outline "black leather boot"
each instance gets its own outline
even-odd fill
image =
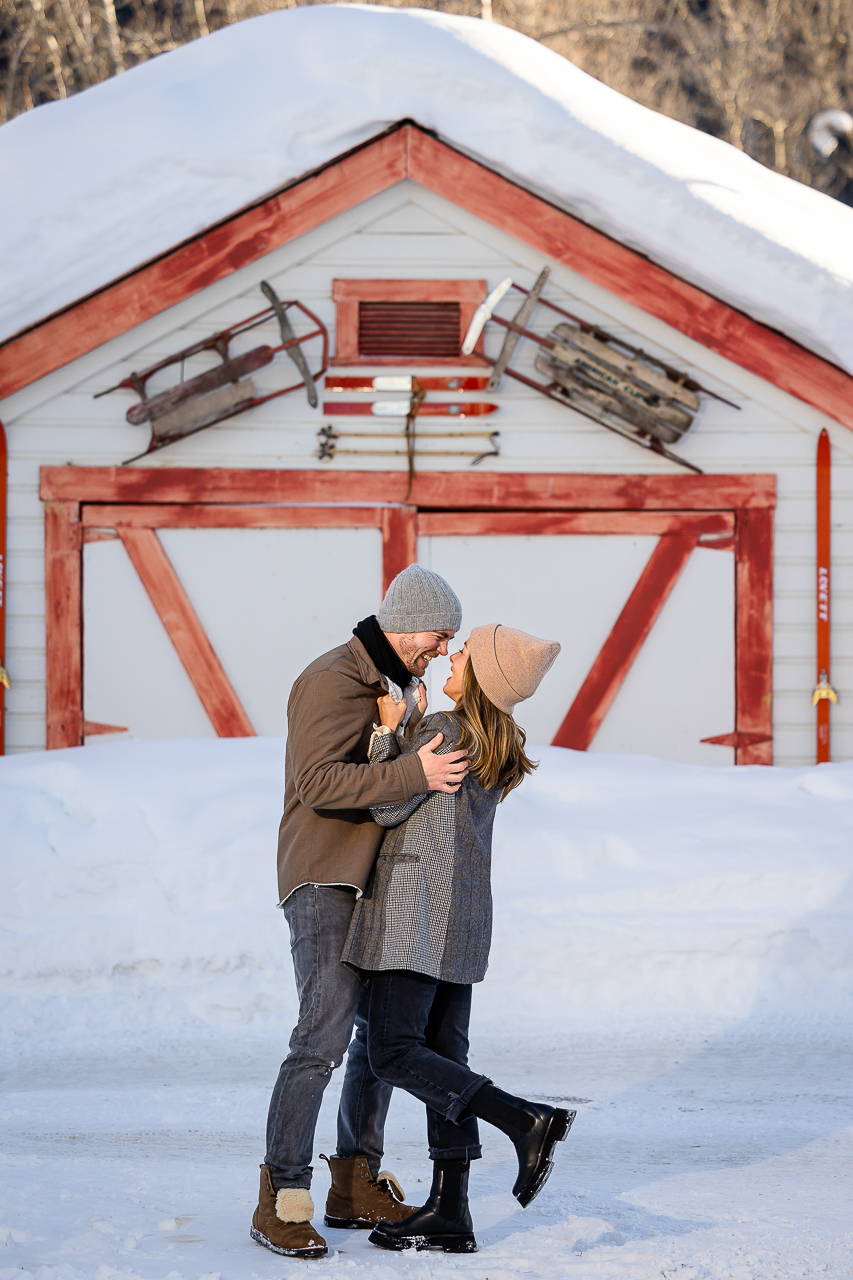
[[[512,1191],[523,1208],[527,1207],[537,1196],[549,1177],[553,1167],[553,1151],[557,1142],[565,1139],[577,1113],[526,1100],[507,1094],[490,1084],[484,1084],[468,1104],[469,1113],[494,1125],[507,1135],[514,1144],[519,1162],[519,1172]]]
[[[448,1253],[475,1253],[478,1247],[473,1232],[473,1226],[468,1203],[468,1178],[470,1165],[468,1160],[439,1160],[434,1162],[433,1180],[429,1197],[423,1207],[399,1222],[381,1221],[369,1236],[369,1242],[384,1249],[397,1250],[439,1248]]]

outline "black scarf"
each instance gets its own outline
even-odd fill
[[[378,670],[387,678],[404,690],[412,678],[411,674],[403,664],[380,627],[374,614],[358,623],[352,633],[359,639]]]

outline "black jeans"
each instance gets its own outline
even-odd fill
[[[390,970],[371,973],[367,1038],[370,1068],[382,1082],[405,1089],[426,1104],[430,1159],[477,1159],[482,1155],[476,1117],[463,1116],[472,1097],[489,1079],[470,1070],[467,1065],[468,1041],[472,985],[450,983],[405,970]]]

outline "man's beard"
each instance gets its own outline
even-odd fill
[[[412,675],[419,677],[423,674],[429,662],[437,654],[426,653],[412,641],[406,637],[402,637],[399,641],[399,655],[403,664]],[[425,663],[423,671],[419,669],[418,663]]]

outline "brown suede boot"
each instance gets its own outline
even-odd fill
[[[399,1222],[416,1211],[416,1207],[404,1204],[405,1194],[393,1174],[382,1170],[376,1180],[372,1178],[366,1157],[328,1157],[320,1155],[330,1166],[332,1183],[327,1199],[324,1221],[328,1227],[346,1229],[371,1228],[381,1221]]]
[[[322,1258],[328,1251],[326,1242],[310,1221],[314,1207],[309,1191],[304,1188],[286,1188],[275,1193],[267,1166],[261,1164],[259,1203],[253,1216],[250,1234],[256,1242],[280,1254],[308,1259]]]

